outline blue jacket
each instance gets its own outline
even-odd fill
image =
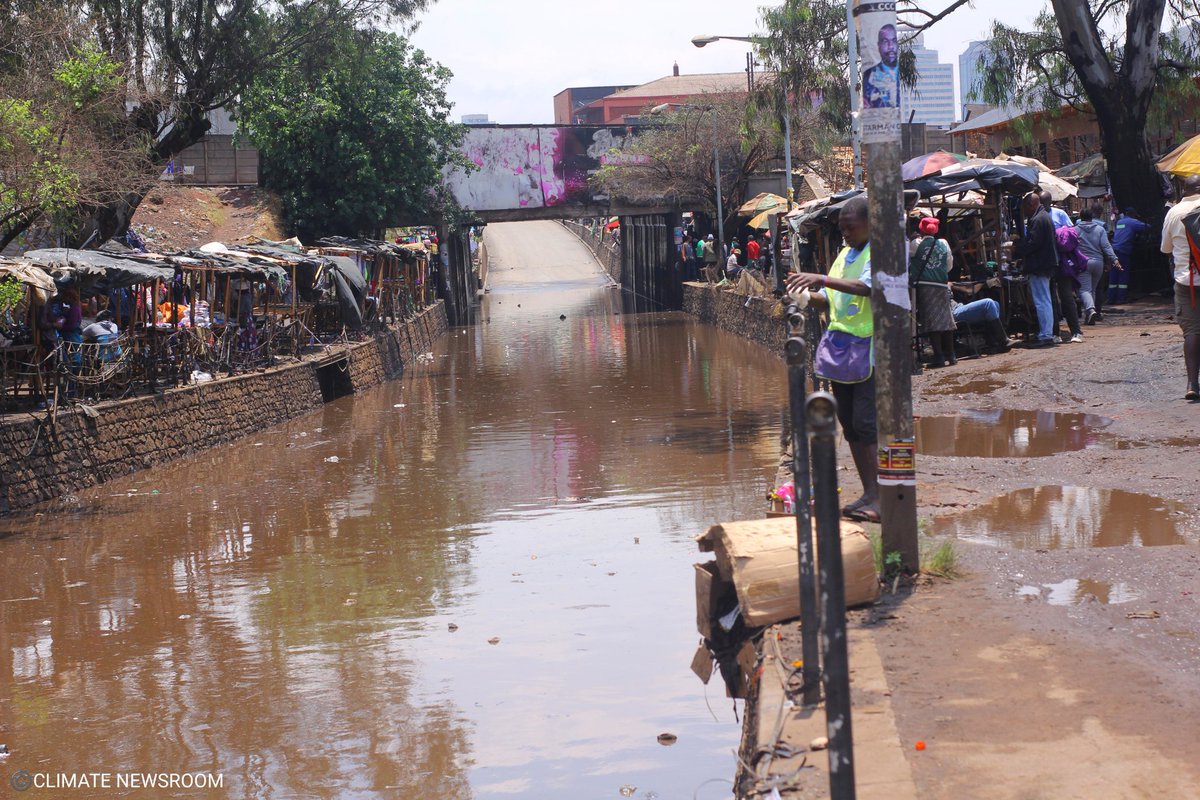
[[[1122,214],[1118,219],[1115,225],[1115,231],[1112,243],[1114,250],[1120,250],[1128,252],[1133,250],[1135,236],[1139,233],[1150,230],[1150,225],[1140,220]]]

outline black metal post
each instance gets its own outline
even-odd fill
[[[805,321],[803,313],[796,305],[789,305],[787,312],[789,335],[785,347],[788,370],[789,399],[791,419],[792,474],[794,486],[801,620],[802,660],[802,703],[807,707],[820,703],[820,686],[819,635],[820,613],[812,545],[811,480],[809,450],[805,415],[807,348],[803,335]]]
[[[840,516],[837,489],[835,428],[836,424],[836,401],[832,395],[824,392],[814,392],[806,403],[807,421],[812,434],[811,442],[814,503],[816,521],[820,587],[822,599],[822,680],[825,692],[831,799],[836,800],[854,800],[855,793],[844,579],[840,535]]]

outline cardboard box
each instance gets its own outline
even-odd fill
[[[795,524],[791,517],[721,523],[696,538],[701,552],[715,552],[717,573],[721,580],[732,582],[746,622],[749,626],[760,627],[800,617],[798,561]],[[843,520],[841,524],[841,539],[847,607],[873,603],[879,599],[880,591],[871,544],[863,528],[855,523]],[[816,562],[815,530],[813,551]]]
[[[713,627],[718,617],[732,609],[736,602],[736,595],[732,583],[720,576],[716,562],[709,562],[694,565],[696,572],[696,605],[697,629],[702,636],[707,639],[713,638]]]

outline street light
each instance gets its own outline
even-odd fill
[[[713,112],[713,156],[716,190],[717,227],[718,245],[718,268],[722,267],[724,258],[723,207],[720,164],[717,131],[717,111],[715,106],[699,106],[692,104],[674,104],[667,102],[651,108],[651,115],[659,114],[669,110],[672,105],[682,108]],[[703,45],[698,43],[698,47]]]
[[[793,193],[793,181],[790,133],[790,108],[785,96],[784,101],[784,146],[786,198],[786,207],[788,212],[792,211]],[[758,44],[766,39],[762,36],[720,36],[708,34],[701,34],[691,38],[692,44],[699,48],[723,39]],[[783,271],[780,263],[781,255],[780,248],[775,246],[775,281],[776,289],[782,296],[783,290]],[[747,54],[748,92],[753,90],[753,52]]]

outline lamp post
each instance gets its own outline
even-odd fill
[[[717,233],[718,241],[718,266],[723,268],[724,260],[723,206],[721,172],[717,132],[717,110],[715,106],[699,106],[692,104],[683,104],[663,103],[651,109],[651,114],[658,114],[667,110],[673,105],[679,108],[694,109],[704,111],[712,111],[713,121],[712,133],[713,137],[713,158],[716,189]]]
[[[790,108],[785,97],[784,122],[784,150],[787,211],[791,212],[793,200],[791,144],[790,137]],[[708,34],[700,34],[690,39],[693,45],[700,48],[723,39],[756,44],[764,39],[760,36],[719,36]],[[780,263],[781,255],[777,251],[775,262],[775,285],[779,294],[783,295],[783,271]],[[753,53],[747,53],[748,90],[753,88]]]

